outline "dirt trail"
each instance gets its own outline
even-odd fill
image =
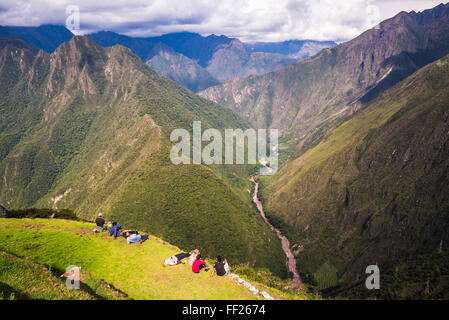
[[[296,261],[290,249],[290,245],[288,239],[282,235],[280,231],[271,224],[266,217],[263,208],[262,204],[258,197],[258,189],[259,185],[252,176],[250,180],[254,183],[255,189],[254,187],[253,202],[255,203],[260,214],[266,223],[271,229],[275,231],[278,237],[282,243],[282,248],[285,253],[287,257],[288,263],[288,267],[289,271],[293,273],[292,285],[293,287],[303,282],[296,268]]]

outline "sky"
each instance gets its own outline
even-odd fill
[[[203,35],[215,34],[238,38],[245,42],[262,41],[281,41],[295,39],[331,40],[339,42],[348,40],[375,26],[381,21],[391,17],[402,11],[420,11],[434,7],[446,0],[207,0],[108,0],[104,1],[82,0],[0,0],[0,25],[23,26],[37,26],[43,24],[57,24],[66,25],[74,34],[84,34],[104,30],[112,31],[126,35],[143,37],[183,31],[197,32]]]

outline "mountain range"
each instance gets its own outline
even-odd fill
[[[360,109],[361,105],[373,99],[381,92],[387,89],[425,65],[447,54],[449,48],[448,35],[448,6],[441,5],[431,10],[427,10],[421,13],[410,13],[402,12],[393,18],[382,22],[379,27],[368,30],[358,37],[341,45],[323,49],[319,54],[293,64],[279,71],[241,79],[235,79],[218,86],[212,87],[200,93],[203,97],[233,109],[258,128],[277,128],[284,137],[289,137],[297,142],[299,151],[304,150],[318,141],[330,128]]]
[[[262,179],[263,197],[269,215],[286,222],[285,230],[294,244],[298,267],[303,277],[323,288],[349,287],[348,283],[356,282],[360,289],[364,286],[364,272],[367,265],[378,264],[381,270],[390,270],[389,281],[383,284],[392,290],[380,297],[408,297],[419,294],[402,282],[398,284],[397,268],[406,261],[412,261],[414,257],[436,253],[439,244],[448,242],[448,209],[449,201],[447,189],[449,148],[447,119],[448,105],[449,4],[443,5],[421,12],[403,12],[348,42],[323,50],[319,54],[272,73],[240,79],[235,79],[204,91],[200,95],[232,109],[251,122],[254,127],[279,129],[282,137],[280,149],[284,163],[277,175]],[[408,281],[424,292],[426,284],[425,275]],[[447,268],[439,263],[434,268]]]
[[[20,27],[4,26],[0,26],[0,37],[9,37],[14,36],[19,37],[26,40],[37,48],[41,49],[47,52],[52,52],[61,44],[70,40],[73,36],[72,32],[63,26],[47,25],[42,25],[38,27]]]
[[[118,44],[125,45],[138,55],[156,71],[164,75],[168,75],[172,79],[194,91],[199,91],[206,88],[237,77],[244,77],[255,74],[261,74],[279,69],[296,61],[286,56],[268,53],[248,53],[243,44],[240,40],[226,37],[212,35],[205,37],[195,33],[186,32],[169,34],[150,38],[130,38],[110,32],[101,32],[87,35],[103,47]],[[155,44],[163,44],[164,51],[155,60],[151,48]],[[173,50],[167,50],[167,46]]]
[[[185,32],[168,34],[155,37],[135,38],[108,31],[103,31],[86,35],[102,46],[112,46],[119,44],[129,48],[155,71],[196,92],[237,77],[246,77],[250,75],[258,75],[280,69],[298,60],[317,53],[318,49],[334,45],[334,42],[302,41],[295,41],[295,46],[291,46],[287,56],[271,50],[268,46],[255,51],[250,49],[238,39],[221,36],[212,35],[205,37],[195,33]],[[37,27],[18,27],[0,26],[0,37],[15,36],[26,40],[37,48],[51,53],[61,44],[70,40],[73,35],[69,30],[62,26],[52,25],[44,25]],[[297,53],[293,52],[295,48],[299,49]],[[276,46],[276,42],[271,45]]]
[[[285,55],[291,58],[297,60],[301,60],[313,56],[323,49],[329,47],[337,45],[335,42],[331,41],[298,40],[288,40],[290,41],[276,42],[260,42],[244,43],[245,48],[250,52],[260,52],[280,54]]]

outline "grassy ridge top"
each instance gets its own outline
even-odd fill
[[[5,251],[20,257],[24,257],[51,268],[57,275],[62,274],[67,266],[72,265],[80,266],[94,277],[112,285],[132,299],[257,299],[248,289],[238,285],[228,277],[220,278],[216,276],[210,278],[210,272],[203,272],[199,274],[192,273],[191,268],[188,264],[165,268],[161,265],[165,259],[181,251],[177,248],[172,246],[160,239],[153,237],[141,245],[137,244],[127,244],[124,238],[113,239],[103,234],[93,236],[91,232],[93,224],[88,223],[54,219],[9,219],[0,219],[0,250]],[[277,298],[286,299],[280,292],[255,284],[258,288],[265,290]],[[61,294],[58,298],[77,298],[67,294]],[[1,259],[0,268],[5,267]],[[81,294],[78,298],[89,298]],[[42,298],[52,298],[52,294]],[[307,298],[307,296],[298,296],[297,298]],[[212,261],[207,261],[210,266]]]
[[[30,260],[17,257],[13,255],[0,251],[0,300],[27,300],[31,299],[48,300],[83,300],[126,299],[126,295],[112,288],[108,285],[83,271],[81,272],[82,282],[79,290],[68,290],[65,283],[65,278],[59,278],[55,271],[47,268]]]

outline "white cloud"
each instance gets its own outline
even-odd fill
[[[401,11],[420,10],[433,7],[438,4],[438,0],[293,0],[218,0],[212,1],[198,0],[114,0],[95,2],[88,0],[17,0],[6,4],[0,4],[0,24],[5,25],[35,26],[42,24],[64,24],[67,17],[65,10],[68,5],[77,5],[80,9],[81,33],[103,30],[108,30],[133,36],[149,36],[178,31],[190,31],[205,34],[213,33],[236,37],[246,41],[256,40],[261,41],[277,41],[293,39],[341,40],[351,39],[384,19],[388,18]]]

